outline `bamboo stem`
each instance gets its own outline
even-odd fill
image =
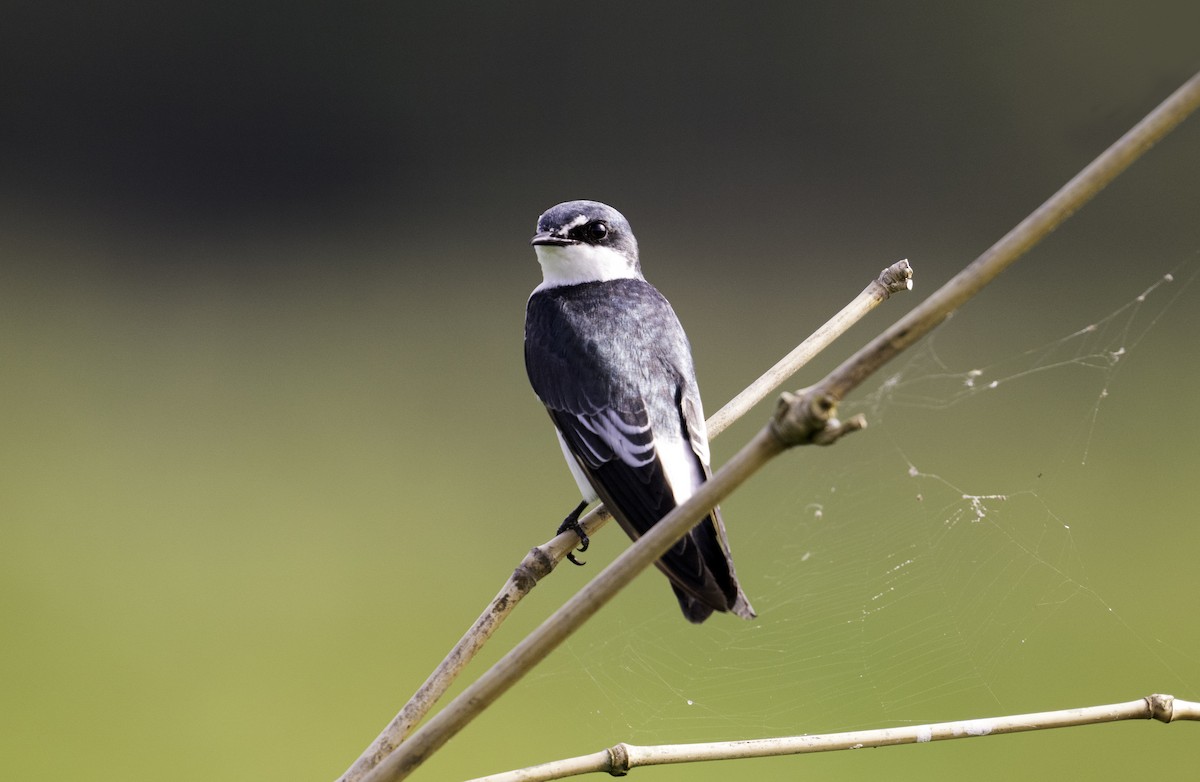
[[[1117,721],[1156,719],[1163,722],[1200,719],[1200,703],[1179,700],[1170,695],[1156,694],[1130,702],[1028,714],[859,731],[722,742],[645,746],[621,743],[602,751],[475,779],[470,782],[547,782],[587,773],[602,772],[621,776],[636,767],[707,761],[806,754],[849,749],[872,748],[1108,723]]]

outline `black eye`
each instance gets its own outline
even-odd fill
[[[602,221],[593,221],[587,225],[585,229],[589,238],[594,241],[598,241],[603,239],[609,234],[609,229],[606,223]]]

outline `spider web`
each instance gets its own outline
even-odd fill
[[[737,561],[760,618],[748,624],[717,615],[699,632],[679,619],[659,577],[643,578],[577,635],[532,678],[544,686],[570,688],[573,702],[595,704],[582,717],[572,712],[580,733],[634,742],[695,741],[877,726],[1023,709],[1037,692],[1087,702],[1112,697],[1112,689],[1073,689],[1091,666],[1128,671],[1139,687],[1195,688],[1196,657],[1142,632],[1136,605],[1116,580],[1092,575],[1093,562],[1107,575],[1111,554],[1092,554],[1094,538],[1120,539],[1079,497],[1094,498],[1106,480],[1089,466],[1099,435],[1107,435],[1106,409],[1114,393],[1132,394],[1137,385],[1116,382],[1129,360],[1166,330],[1154,330],[1198,273],[1180,282],[1180,265],[1096,321],[1060,328],[1059,335],[987,364],[970,365],[950,356],[963,348],[929,338],[855,403],[843,405],[842,414],[866,413],[871,429],[836,446],[772,468],[725,504]]]

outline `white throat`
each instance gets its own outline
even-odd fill
[[[612,248],[583,244],[565,246],[545,245],[535,245],[534,249],[543,273],[543,281],[534,292],[555,287],[626,278],[641,279],[641,275],[628,258]]]

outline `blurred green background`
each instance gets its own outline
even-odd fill
[[[0,621],[0,775],[10,778],[332,779],[352,762],[484,606],[528,548],[545,540],[577,498],[549,426],[523,375],[523,302],[540,275],[527,242],[539,212],[562,199],[597,198],[621,208],[637,232],[648,277],[672,299],[690,335],[711,413],[897,258],[913,260],[918,290],[890,303],[790,385],[810,382],[982,251],[1200,67],[1196,3],[535,3],[345,4],[7,4],[0,42]],[[737,562],[760,619],[686,624],[660,575],[649,573],[424,767],[420,779],[465,778],[610,746],[820,732],[1125,701],[1159,690],[1200,699],[1196,512],[1191,483],[1200,468],[1196,285],[1200,254],[1200,119],[1195,117],[852,403],[872,427],[833,448],[785,455],[725,504]],[[1131,724],[863,753],[644,770],[647,779],[931,777],[1112,779],[1195,767],[1193,727]],[[595,540],[586,569],[563,569],[537,589],[473,670],[479,672],[627,545],[615,529]],[[766,419],[765,404],[713,444],[719,464]],[[968,393],[972,368],[996,390]],[[1169,271],[1177,280],[1135,299]]]

